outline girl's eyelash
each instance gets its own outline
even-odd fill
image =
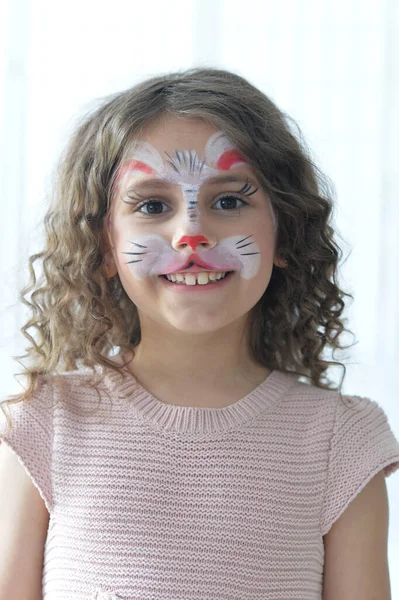
[[[236,193],[239,193],[248,196],[248,197],[251,196],[258,191],[258,188],[255,188],[252,192],[253,185],[251,184],[247,181],[243,187],[243,188]]]
[[[226,192],[217,198],[215,202],[217,202],[225,198],[229,198],[234,197],[241,201],[246,205],[248,205],[248,203],[241,199],[239,195],[243,195],[249,197],[258,191],[258,188],[252,189],[254,187],[248,182],[246,182],[242,189],[237,192]],[[145,200],[136,204],[132,202],[127,202],[128,204],[132,204],[136,207],[133,212],[138,212],[140,209],[148,204],[158,202],[162,203],[163,201],[157,198],[149,198]],[[157,213],[149,214],[141,213],[147,216],[159,216],[166,213]],[[239,210],[239,208],[233,208],[223,212],[231,212],[235,210]],[[130,195],[129,198],[134,199]]]

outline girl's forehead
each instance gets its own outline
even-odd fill
[[[144,178],[151,176],[165,180],[172,184],[187,186],[200,186],[210,178],[214,177],[220,173],[249,166],[249,163],[223,131],[208,123],[171,117],[167,117],[156,123],[139,138],[133,140],[129,150],[125,155],[117,175],[117,187],[124,187],[127,181],[137,177]]]
[[[221,129],[211,124],[199,119],[187,118],[179,118],[175,116],[168,115],[160,118],[154,123],[149,126],[142,132],[140,136],[134,139],[127,150],[128,155],[133,153],[137,147],[143,144],[149,144],[162,155],[173,153],[180,150],[190,150],[202,155],[204,154],[206,146],[212,136]]]

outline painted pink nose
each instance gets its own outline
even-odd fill
[[[184,236],[183,235],[179,241],[179,244],[184,243],[188,244],[191,247],[193,252],[195,252],[198,244],[201,242],[205,242],[208,243],[208,240],[203,236],[188,236]]]

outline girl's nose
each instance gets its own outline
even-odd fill
[[[189,245],[193,252],[195,252],[197,247],[200,243],[202,244],[204,243],[209,245],[210,242],[208,241],[206,237],[205,237],[201,235],[194,236],[184,235],[178,240],[177,245]]]

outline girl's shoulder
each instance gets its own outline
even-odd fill
[[[104,420],[104,408],[107,404],[106,381],[101,381],[93,387],[93,371],[86,369],[39,376],[33,393],[29,399],[5,404],[0,411],[0,444],[5,443],[15,454],[45,502],[47,508],[50,513],[53,507],[53,467],[60,448],[67,449],[73,442],[74,437],[84,428],[88,431],[95,430],[100,419]]]
[[[330,430],[327,467],[323,508],[321,516],[321,531],[323,536],[328,532],[332,525],[365,486],[380,470],[387,478],[399,469],[399,442],[388,420],[386,413],[379,403],[368,397],[356,395],[344,395],[342,399],[337,393],[334,402],[335,407],[334,417],[329,425]]]

